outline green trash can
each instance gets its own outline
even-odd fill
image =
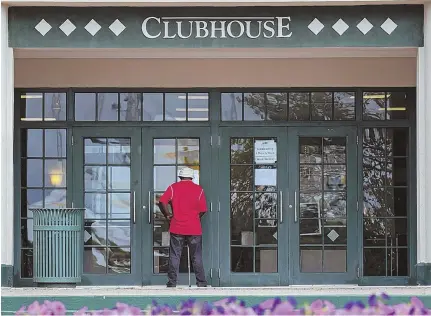
[[[83,243],[83,231],[84,213],[85,209],[77,208],[41,208],[37,209],[30,209],[33,213],[33,280],[38,286],[45,287],[72,287],[81,282],[82,269]]]

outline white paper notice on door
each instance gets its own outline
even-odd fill
[[[255,169],[255,186],[276,186],[277,184],[277,169]]]
[[[273,140],[256,140],[254,146],[255,144],[254,149],[255,163],[258,164],[271,164],[276,163],[277,159],[277,145],[275,141]]]

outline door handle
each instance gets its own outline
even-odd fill
[[[298,215],[297,200],[297,191],[295,191],[294,200],[294,222],[296,223],[298,220]]]
[[[134,190],[132,194],[133,194],[133,224],[137,223],[136,222],[136,193]]]
[[[283,193],[280,189],[279,195],[280,203],[280,223],[283,223]]]
[[[151,224],[151,191],[148,191],[148,223]]]

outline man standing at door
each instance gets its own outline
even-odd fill
[[[193,182],[194,172],[192,168],[183,168],[179,172],[180,181],[170,185],[161,197],[158,205],[162,213],[170,223],[170,250],[169,254],[168,287],[176,287],[179,270],[180,260],[185,243],[189,246],[192,263],[195,274],[198,287],[206,287],[207,283],[204,270],[202,256],[202,229],[200,220],[207,210],[205,194],[203,188]],[[170,214],[167,207],[170,203],[173,214]]]

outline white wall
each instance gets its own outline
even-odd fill
[[[13,231],[14,224],[13,219],[13,159],[13,66],[14,61],[12,49],[8,47],[7,9],[7,8],[3,3],[1,6],[1,53],[0,57],[1,61],[1,93],[0,116],[0,201],[1,223],[1,264],[13,265],[13,242],[14,238]]]

